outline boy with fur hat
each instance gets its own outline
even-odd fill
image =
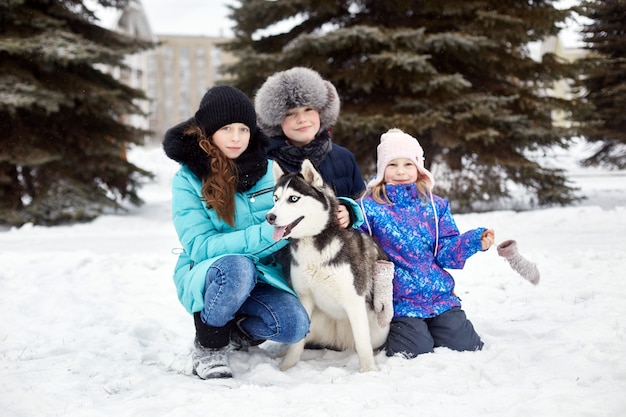
[[[430,352],[436,347],[445,347],[460,351],[481,350],[483,343],[461,308],[460,300],[454,293],[454,279],[446,269],[462,269],[467,259],[479,251],[485,251],[493,244],[495,237],[492,229],[479,228],[460,234],[450,211],[448,201],[431,193],[435,179],[424,166],[423,150],[416,139],[398,129],[391,129],[382,135],[377,150],[377,176],[367,184],[367,190],[361,201],[365,222],[361,227],[362,231],[370,233],[386,252],[395,267],[393,290],[394,315],[385,347],[387,356],[402,355],[407,358]]]
[[[287,245],[287,240],[273,241],[273,228],[265,220],[265,215],[273,205],[273,186],[272,161],[267,160],[265,150],[267,139],[257,126],[255,110],[251,101],[244,93],[230,86],[217,86],[206,92],[194,117],[169,129],[165,135],[163,146],[166,155],[182,165],[172,180],[172,213],[174,226],[183,247],[175,267],[174,280],[180,302],[193,315],[196,330],[192,358],[194,373],[203,379],[232,377],[227,358],[227,351],[243,349],[267,340],[294,344],[308,333],[309,326],[308,315],[284,277],[274,258],[277,251]]]
[[[337,120],[340,108],[340,101],[335,87],[314,70],[302,67],[295,67],[288,70],[275,73],[267,79],[257,92],[255,102],[259,126],[271,139],[267,150],[268,157],[277,161],[286,169],[293,172],[299,171],[304,159],[310,159],[327,184],[332,186],[337,196],[342,197],[355,198],[363,192],[365,187],[359,167],[352,153],[345,148],[331,142],[330,130]],[[344,227],[361,220],[360,211],[342,203],[338,216],[339,224]]]

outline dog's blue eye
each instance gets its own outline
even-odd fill
[[[292,203],[296,202],[301,198],[298,196],[290,196],[288,200],[288,201]]]
[[[278,197],[275,195],[273,195],[273,199],[275,203],[276,202],[278,201]]]

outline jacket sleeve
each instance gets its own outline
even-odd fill
[[[441,267],[451,269],[462,269],[467,259],[482,249],[480,237],[485,228],[474,229],[461,234],[459,232],[455,222],[451,214],[448,201],[442,199],[437,206],[438,213],[439,241],[436,258],[436,261]]]
[[[359,198],[364,192],[366,187],[359,166],[356,161],[353,155],[351,155],[352,164],[354,168],[352,177],[353,179],[353,184],[351,196],[355,199]]]
[[[339,202],[346,207],[349,213],[351,222],[351,227],[357,229],[362,225],[364,221],[364,217],[362,211],[360,207],[353,199],[345,197],[338,197]]]
[[[241,254],[254,256],[261,258],[270,254],[286,245],[287,241],[275,242],[272,237],[273,229],[266,221],[260,221],[247,227],[238,229],[231,229],[215,216],[214,218],[208,217],[204,201],[199,194],[199,184],[195,184],[189,176],[177,174],[172,181],[173,201],[172,210],[173,222],[180,241],[186,253],[195,263],[208,259],[227,254]]]

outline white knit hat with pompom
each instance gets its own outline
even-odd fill
[[[377,173],[375,178],[368,183],[368,188],[372,188],[383,181],[385,169],[389,162],[395,159],[404,158],[411,160],[417,167],[419,174],[425,181],[428,189],[432,190],[434,183],[434,179],[431,173],[424,167],[424,152],[417,139],[397,128],[392,128],[381,136],[380,143],[377,148]]]

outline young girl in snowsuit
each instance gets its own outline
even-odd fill
[[[374,236],[394,264],[393,298],[394,314],[385,348],[387,356],[402,355],[407,358],[430,352],[436,347],[445,347],[459,351],[481,350],[483,343],[462,309],[460,300],[454,293],[454,279],[445,269],[462,269],[467,259],[479,251],[487,250],[494,242],[494,231],[480,228],[460,234],[450,211],[448,201],[431,193],[434,183],[433,175],[424,167],[423,150],[416,139],[398,129],[392,129],[382,135],[377,150],[377,176],[367,185],[367,190],[361,201],[365,217],[361,230]]]
[[[182,164],[172,181],[172,215],[175,228],[183,248],[175,268],[174,278],[179,300],[194,318],[196,332],[192,357],[193,372],[203,379],[232,377],[226,355],[228,351],[240,349],[268,340],[292,344],[304,338],[309,328],[308,315],[287,283],[273,255],[287,244],[287,240],[273,241],[273,228],[265,220],[265,215],[273,205],[273,186],[272,161],[267,160],[265,150],[267,139],[257,127],[255,110],[251,101],[244,93],[228,85],[210,88],[204,96],[194,117],[166,131],[163,147],[167,156]]]

